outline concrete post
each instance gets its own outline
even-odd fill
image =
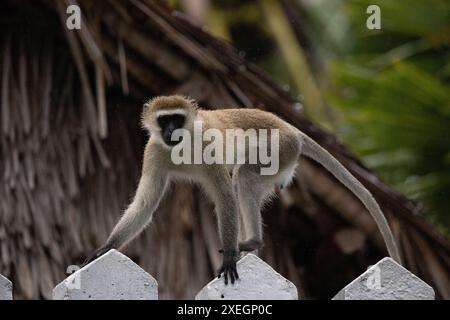
[[[156,280],[126,256],[114,249],[72,274],[53,289],[53,299],[58,300],[158,300],[158,286]]]
[[[266,300],[270,299],[281,300],[294,300],[298,299],[297,289],[293,283],[283,277],[266,263],[256,256],[252,254],[248,254],[237,262],[237,268],[240,278],[233,284],[229,283],[226,287],[223,278],[216,278],[208,284],[199,292],[195,298],[197,300],[235,300],[239,299],[250,300]]]
[[[409,271],[387,256],[381,260],[376,264],[372,266],[366,271],[340,291],[332,300],[434,300],[435,297],[434,290],[426,283]]]
[[[0,300],[11,300],[13,299],[12,292],[13,289],[12,282],[8,279],[2,275],[0,273]]]

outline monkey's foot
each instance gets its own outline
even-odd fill
[[[242,252],[250,252],[261,248],[263,244],[264,243],[260,240],[253,238],[250,239],[239,243],[239,251]]]
[[[106,253],[110,250],[114,248],[110,246],[102,246],[95,251],[87,258],[86,259],[81,266],[81,268],[85,266],[91,262],[95,260],[99,257]]]
[[[250,239],[239,243],[239,252],[249,252],[257,250],[263,247],[263,241],[256,239],[252,238]],[[223,253],[223,249],[219,249],[219,253]]]
[[[228,283],[228,277],[229,277],[232,284],[234,284],[235,280],[239,278],[236,267],[236,263],[238,259],[238,254],[234,252],[224,252],[223,263],[218,273],[218,278],[220,278],[222,273],[224,274],[225,284],[226,286]]]

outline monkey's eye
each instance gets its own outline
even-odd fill
[[[159,116],[157,119],[158,125],[162,128],[166,127],[168,125],[169,121],[169,116]]]
[[[172,118],[172,120],[176,128],[182,128],[184,126],[185,120],[185,116],[183,115],[173,115]]]
[[[168,115],[163,115],[158,117],[157,120],[159,126],[163,129],[167,128],[169,126],[173,128],[182,128],[185,122],[185,116],[180,114],[170,114]]]

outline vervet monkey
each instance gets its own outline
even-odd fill
[[[313,159],[322,165],[359,198],[373,217],[384,239],[390,256],[400,263],[400,256],[390,228],[378,204],[370,193],[347,169],[322,147],[296,128],[271,113],[256,109],[200,110],[194,101],[188,98],[176,95],[157,97],[145,104],[142,116],[142,124],[151,133],[145,149],[143,159],[142,174],[133,200],[115,227],[104,245],[97,250],[86,260],[85,264],[91,261],[113,248],[120,248],[137,235],[151,222],[153,214],[165,192],[171,180],[186,179],[199,183],[214,203],[218,221],[219,234],[222,244],[223,263],[218,275],[224,274],[225,284],[238,278],[236,264],[240,252],[257,250],[263,243],[261,207],[274,190],[275,186],[285,185],[291,181],[301,154]],[[204,129],[215,129],[223,133],[228,129],[258,129],[277,130],[279,139],[279,171],[272,175],[260,175],[261,163],[245,164],[174,164],[171,157],[172,150],[185,138],[173,139],[173,135],[177,129],[183,129],[193,133],[195,121],[201,122]],[[238,235],[241,227],[246,238],[239,242]],[[256,148],[249,145],[244,148]]]

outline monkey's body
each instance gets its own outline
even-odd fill
[[[236,158],[233,164],[213,164],[206,166],[202,164],[174,164],[171,159],[172,150],[161,145],[157,135],[151,135],[146,147],[144,159],[149,159],[148,166],[143,167],[143,175],[153,175],[151,167],[163,167],[169,181],[178,180],[188,180],[198,183],[215,203],[226,203],[232,206],[238,205],[240,209],[224,208],[222,215],[237,211],[240,217],[234,217],[232,213],[228,219],[233,223],[232,227],[222,226],[226,229],[233,228],[237,225],[233,220],[240,218],[242,229],[240,235],[246,239],[239,246],[239,251],[252,251],[258,249],[262,244],[262,235],[260,209],[264,202],[274,190],[276,186],[289,184],[295,172],[301,147],[298,130],[274,115],[258,109],[225,109],[223,110],[198,110],[196,121],[202,121],[204,131],[211,129],[219,129],[225,138],[228,129],[241,129],[245,131],[249,129],[275,129],[279,130],[279,171],[274,175],[260,175],[260,168],[265,165],[258,162],[254,164],[236,164]],[[222,233],[222,241],[227,242],[226,238],[228,234],[235,238],[235,231],[230,233],[226,231]],[[216,199],[216,190],[222,190],[221,197],[227,198],[227,201]],[[256,148],[260,145],[259,140],[256,145],[245,144],[246,148]],[[229,239],[234,243],[237,239]],[[228,193],[234,190],[234,195]],[[251,121],[243,121],[244,118]],[[270,144],[266,145],[270,150]],[[224,220],[223,225],[228,223]]]
[[[382,212],[369,192],[330,154],[311,139],[296,128],[272,114],[258,109],[231,109],[207,111],[198,109],[193,101],[180,96],[154,98],[144,109],[142,121],[145,127],[150,130],[151,135],[144,151],[142,174],[134,199],[112,232],[105,245],[96,251],[86,262],[90,261],[112,248],[120,248],[139,233],[150,221],[171,180],[186,179],[199,183],[214,203],[218,219],[219,234],[223,245],[223,264],[220,272],[224,272],[226,284],[229,276],[232,282],[237,278],[236,263],[240,251],[252,251],[261,247],[263,240],[261,215],[260,208],[274,190],[275,186],[285,186],[291,181],[296,169],[299,156],[303,154],[319,162],[358,197],[362,201],[374,218],[385,240],[390,254],[395,260],[401,261],[391,232]],[[279,130],[278,150],[269,150],[269,152],[279,152],[279,170],[273,175],[261,175],[260,171],[263,166],[261,162],[238,164],[175,164],[171,157],[172,148],[176,145],[171,137],[175,130],[181,128],[194,132],[194,121],[201,121],[203,130],[214,129],[218,130],[226,137],[226,129],[256,129]],[[258,142],[254,144],[245,144],[245,149],[266,147],[270,148],[272,144]],[[239,234],[243,241],[239,242]]]

